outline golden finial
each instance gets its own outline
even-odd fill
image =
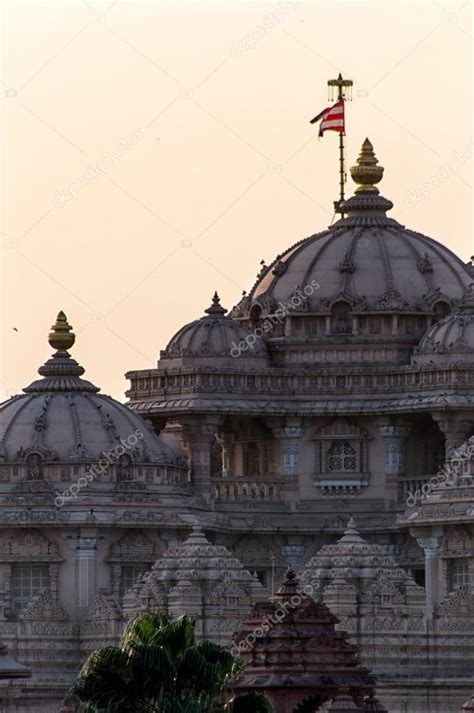
[[[350,169],[351,175],[355,183],[360,184],[355,191],[356,194],[363,193],[379,193],[378,189],[374,184],[379,183],[383,176],[384,168],[380,166],[374,152],[372,144],[367,137],[362,146],[359,156],[357,160],[357,164]]]
[[[75,341],[75,335],[72,331],[72,327],[68,323],[67,318],[64,312],[60,311],[57,316],[56,323],[52,325],[51,330],[48,336],[48,341],[51,347],[59,351],[66,351],[72,347]]]

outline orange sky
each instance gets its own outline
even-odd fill
[[[160,351],[180,325],[201,315],[216,288],[229,309],[253,283],[262,257],[268,262],[291,243],[325,228],[332,219],[332,202],[337,196],[337,136],[328,134],[319,142],[307,120],[327,105],[326,81],[340,71],[354,79],[354,100],[347,110],[349,165],[353,163],[364,138],[369,136],[386,171],[380,191],[396,203],[392,215],[402,222],[441,241],[467,260],[472,253],[472,52],[471,2],[395,2],[244,1],[240,0],[116,2],[15,2],[3,2],[3,53],[2,116],[3,140],[1,269],[2,273],[1,398],[17,392],[31,380],[50,352],[45,337],[59,309],[65,310],[78,336],[74,352],[92,380],[106,392],[123,399],[126,369],[153,367]]]

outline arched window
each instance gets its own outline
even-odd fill
[[[434,313],[433,324],[441,320],[446,317],[451,313],[451,309],[450,305],[446,302],[442,300],[436,302],[433,308]]]
[[[254,305],[251,309],[249,315],[251,322],[255,323],[258,322],[261,317],[262,313],[262,308],[258,305]]]
[[[351,315],[350,317],[351,307],[349,303],[343,301],[339,301],[334,303],[331,310],[333,315],[332,322],[332,334],[352,334]]]
[[[27,476],[28,480],[38,480],[43,478],[43,460],[42,456],[38,453],[32,453],[27,456],[26,462],[27,466]]]
[[[445,439],[438,426],[428,417],[422,417],[421,415],[416,424],[407,441],[406,448],[407,457],[406,460],[406,474],[409,476],[416,476],[433,475],[437,473],[445,461],[446,454],[445,443]]]
[[[119,457],[117,468],[117,480],[121,482],[126,481],[130,481],[132,478],[132,472],[131,468],[132,462],[130,455],[124,454]]]
[[[261,475],[260,449],[258,444],[254,442],[251,442],[244,445],[244,476],[250,476]]]
[[[211,475],[214,476],[222,475],[223,467],[223,445],[216,440],[212,445],[211,450]]]

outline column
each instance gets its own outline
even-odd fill
[[[296,503],[299,490],[299,471],[300,473],[299,458],[300,442],[305,430],[302,424],[302,418],[286,418],[281,425],[274,422],[270,423],[274,437],[278,439],[280,447],[280,473],[283,479],[283,491],[287,499]]]
[[[379,424],[378,429],[385,441],[385,474],[388,478],[403,475],[405,474],[406,458],[406,442],[411,430],[410,426],[403,426]]]
[[[84,613],[94,600],[96,593],[97,556],[98,542],[97,529],[82,529],[74,536],[68,537],[71,546],[75,552],[75,581],[76,605],[80,616]]]
[[[401,479],[405,474],[406,466],[406,454],[407,440],[411,430],[410,426],[402,425],[395,425],[381,422],[377,424],[378,430],[384,440],[385,446],[385,461],[384,465],[385,485],[385,492],[386,498],[393,500],[398,500],[401,495],[399,492],[399,483]]]
[[[212,491],[211,470],[211,455],[213,446],[215,443],[215,436],[219,426],[220,418],[211,416],[192,416],[180,418],[179,421],[185,428],[185,436],[187,444],[190,461],[192,482],[196,493],[206,500],[210,500]]]
[[[416,531],[411,532],[412,536],[415,537],[420,547],[424,550],[425,558],[425,583],[426,605],[426,615],[427,619],[432,619],[434,609],[439,602],[441,593],[440,582],[440,560],[439,558],[441,542],[443,531],[441,527],[436,527],[432,529],[430,536],[424,537],[420,537]]]
[[[304,427],[295,425],[289,425],[282,427],[273,429],[273,433],[280,443],[281,459],[281,473],[285,478],[299,475],[299,446],[301,438],[304,433]]]

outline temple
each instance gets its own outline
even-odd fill
[[[208,308],[174,335],[148,370],[130,371],[126,405],[100,393],[70,353],[76,340],[65,313],[60,312],[47,340],[53,352],[30,385],[0,406],[0,639],[10,658],[0,649],[0,702],[6,713],[51,713],[68,708],[63,699],[83,659],[96,647],[116,643],[129,617],[150,609],[194,616],[199,634],[232,648],[287,596],[298,596],[300,605],[251,648],[241,653],[248,666],[238,686],[243,690],[259,687],[272,699],[276,712],[453,713],[472,710],[474,655],[474,270],[442,244],[404,226],[388,215],[393,204],[378,191],[384,173],[367,139],[351,172],[355,193],[343,203],[343,214],[328,229],[297,242],[259,270],[254,283],[229,312],[215,293]],[[287,636],[293,624],[304,655],[297,666]],[[2,661],[19,675],[2,679]]]

